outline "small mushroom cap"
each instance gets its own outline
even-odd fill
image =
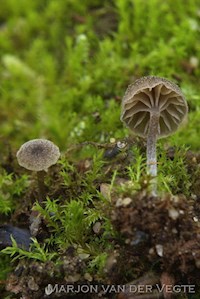
[[[23,144],[18,151],[16,156],[18,161],[19,165],[29,170],[36,171],[47,171],[48,168],[52,165],[56,164],[56,163],[60,156],[60,152],[58,147],[52,142],[48,140],[44,139],[33,139]]]
[[[183,121],[187,115],[188,107],[185,99],[179,87],[175,84],[164,78],[157,77],[153,76],[147,76],[139,79],[129,86],[122,101],[122,107],[121,120],[133,131],[139,136],[146,137],[148,133],[149,124],[150,116],[154,111],[160,114],[159,120],[158,133],[157,138],[165,137],[171,134],[176,131],[179,126]]]

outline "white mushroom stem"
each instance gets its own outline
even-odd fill
[[[147,170],[148,174],[154,178],[152,181],[152,195],[157,196],[157,182],[155,178],[157,175],[157,163],[156,148],[156,144],[158,132],[159,124],[160,113],[157,111],[152,111],[150,115],[149,127],[147,137]]]

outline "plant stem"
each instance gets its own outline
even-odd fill
[[[149,126],[147,137],[147,173],[154,178],[152,181],[151,187],[151,191],[153,196],[157,196],[157,182],[156,178],[157,174],[157,163],[156,148],[156,144],[158,132],[159,119],[160,115],[159,112],[155,111],[152,114],[151,112]]]
[[[44,179],[45,175],[45,171],[38,171],[37,174],[38,183],[39,193],[39,197],[38,201],[41,203],[44,199],[45,200],[46,195],[45,188]]]

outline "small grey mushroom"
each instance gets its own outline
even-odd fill
[[[55,164],[57,164],[56,163],[60,156],[60,152],[58,147],[52,142],[48,140],[44,139],[33,139],[23,144],[20,148],[17,153],[17,157],[19,165],[29,170],[36,171],[47,171],[49,167]]]
[[[48,140],[44,139],[33,139],[23,144],[18,151],[16,156],[18,161],[19,165],[29,170],[36,171],[37,173],[38,179],[38,183],[41,199],[41,200],[45,200],[45,195],[44,176],[50,166],[55,165],[58,160],[60,156],[60,152],[58,147],[52,142]]]
[[[134,133],[147,139],[147,161],[148,173],[153,177],[157,176],[156,142],[158,138],[161,138],[170,135],[177,130],[180,125],[184,120],[188,112],[188,107],[185,98],[180,89],[177,85],[164,78],[152,76],[147,76],[139,79],[129,86],[122,101],[122,108],[121,119]],[[154,184],[154,193],[156,196],[156,184]]]

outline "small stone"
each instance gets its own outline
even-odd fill
[[[195,194],[191,194],[191,198],[194,200],[198,199],[197,198],[197,195]]]
[[[155,251],[154,248],[150,248],[149,250],[149,254],[152,255],[156,252]]]
[[[132,199],[128,197],[124,198],[122,203],[124,207],[129,205],[132,201]]]
[[[103,196],[108,200],[110,199],[110,188],[111,188],[109,184],[103,183],[100,185],[100,191]]]
[[[171,200],[175,203],[179,203],[180,200],[178,196],[172,196]]]
[[[118,207],[122,206],[122,198],[118,198],[116,202],[116,207]]]
[[[85,273],[84,276],[85,279],[90,282],[94,279],[92,277],[89,273]]]
[[[198,219],[195,215],[193,218],[194,222],[198,222]]]
[[[127,197],[123,199],[121,198],[119,198],[116,203],[116,207],[120,207],[121,206],[126,207],[131,204],[132,200],[131,198]]]
[[[175,220],[179,217],[179,213],[176,209],[172,208],[170,208],[168,212],[170,218],[174,220]]]
[[[158,243],[155,247],[156,249],[156,253],[157,251],[158,256],[163,257],[163,246],[159,244]]]
[[[87,259],[90,255],[91,254],[83,253],[79,253],[78,255],[81,260]]]
[[[101,222],[97,221],[99,222],[97,222],[93,225],[93,229],[94,233],[99,234],[101,230]]]
[[[196,164],[197,162],[197,161],[196,157],[192,157],[192,162]]]
[[[120,149],[122,149],[126,147],[126,143],[124,142],[118,141],[117,143],[117,147]]]

